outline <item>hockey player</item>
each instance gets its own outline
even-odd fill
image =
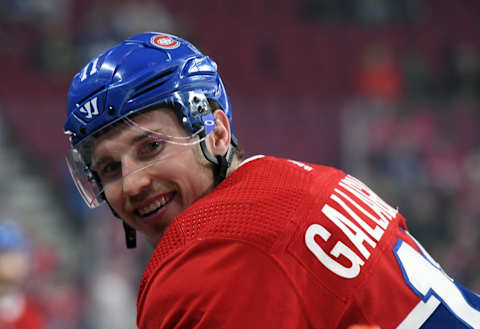
[[[23,229],[13,221],[9,220],[0,220],[0,328],[5,329],[47,329],[47,323],[46,315],[37,302],[25,291],[25,283],[30,273],[29,269],[30,253],[29,239]]]
[[[93,208],[105,201],[115,215],[123,221],[129,248],[135,246],[135,231],[144,232],[155,248],[140,284],[137,321],[139,329],[183,328],[307,328],[328,329],[360,326],[385,328],[480,328],[480,298],[448,277],[409,233],[402,215],[360,181],[335,168],[266,156],[256,156],[243,161],[232,125],[232,110],[216,64],[188,42],[175,36],[161,33],[143,33],[129,39],[94,58],[74,77],[69,91],[65,132],[69,135],[71,144],[67,160],[73,178],[86,203]]]

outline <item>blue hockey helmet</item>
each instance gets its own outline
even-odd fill
[[[181,124],[195,136],[204,137],[210,133],[215,126],[210,102],[214,101],[226,113],[232,132],[232,144],[227,155],[215,158],[208,152],[203,139],[199,140],[204,156],[220,168],[217,172],[224,172],[220,176],[224,177],[226,170],[230,164],[236,144],[236,139],[233,133],[231,106],[215,62],[203,54],[189,42],[174,35],[152,32],[137,35],[106,51],[93,59],[74,77],[68,92],[67,119],[63,130],[70,136],[71,149],[66,159],[76,186],[89,207],[97,207],[104,199],[104,187],[91,167],[90,159],[85,154],[83,146],[93,137],[99,135],[121,120],[126,120],[134,114],[166,104],[173,104]]]
[[[192,92],[196,92],[217,103],[225,113],[232,128],[232,116],[230,103],[215,62],[203,54],[189,42],[173,35],[151,32],[137,35],[106,51],[90,61],[73,79],[68,93],[67,116],[64,130],[70,137],[73,148],[85,138],[107,127],[115,121],[147,108],[164,103],[173,102],[179,105],[184,126],[193,132],[207,120],[203,112],[198,110],[198,105],[193,101]]]

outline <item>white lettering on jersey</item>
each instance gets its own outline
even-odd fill
[[[307,171],[312,171],[313,169],[312,167],[305,164],[301,162],[293,160],[287,160],[290,162],[306,170]]]
[[[331,198],[341,205],[356,222],[371,236],[378,242],[382,236],[385,230],[378,226],[374,228],[370,226],[358,215],[349,207],[338,197],[336,195],[332,194]],[[344,193],[336,188],[335,192],[342,196],[346,200],[347,200],[359,210],[361,211],[364,210],[359,204],[354,201]],[[368,242],[373,246],[374,248],[376,244]]]
[[[389,221],[394,218],[398,214],[398,210],[393,208],[384,201],[364,184],[355,178],[351,176],[347,176],[338,184],[341,186],[364,202],[372,209],[374,213],[378,215],[378,219],[377,217],[368,216],[375,221],[380,225],[386,227]]]
[[[94,115],[98,115],[99,113],[97,105],[97,96],[86,103],[81,107],[79,111],[83,113],[87,113],[85,117],[88,119],[92,118]]]
[[[305,236],[305,242],[307,246],[322,264],[323,264],[330,270],[340,276],[348,279],[356,277],[360,271],[360,266],[364,264],[363,260],[348,247],[340,241],[338,241],[329,253],[337,259],[341,254],[351,261],[351,267],[348,268],[339,263],[329,256],[315,241],[315,236],[319,235],[324,241],[328,240],[331,234],[325,228],[318,224],[312,224],[307,230]]]
[[[322,249],[322,244],[317,242],[314,238],[318,235],[325,241],[331,238],[331,234],[325,227],[318,224],[313,224],[308,227],[305,236],[305,242],[307,247],[322,264],[335,274],[348,279],[354,278],[359,275],[361,268],[369,258],[371,254],[367,247],[374,249],[383,235],[391,220],[399,213],[386,203],[361,182],[350,176],[346,176],[339,183],[330,196],[333,203],[325,204],[322,209],[322,213],[341,230],[351,244],[338,241],[329,252]],[[351,262],[351,267],[346,267],[328,255],[338,258],[341,254]]]
[[[360,251],[364,258],[368,260],[370,253],[367,249],[362,243],[367,242],[370,246],[375,247],[376,245],[373,240],[369,238],[365,232],[363,231],[348,218],[335,209],[328,205],[325,205],[322,210],[322,211],[333,223],[337,225],[350,240],[354,245],[358,251]],[[330,196],[342,206],[347,207],[336,195]]]

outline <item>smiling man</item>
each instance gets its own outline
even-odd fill
[[[180,126],[173,110],[166,104],[150,110],[143,111],[107,132],[97,137],[92,156],[92,168],[102,184],[105,197],[118,216],[134,229],[145,233],[155,246],[174,218],[200,197],[214,189],[214,182],[212,166],[195,146],[199,143],[205,143],[214,155],[226,154],[230,143],[230,132],[228,120],[222,110],[217,110],[213,114],[216,124],[212,132],[202,139],[196,139],[185,128]]]
[[[76,185],[88,206],[93,208],[105,201],[114,214],[123,221],[128,247],[135,247],[137,231],[145,234],[155,249],[142,279],[138,296],[137,324],[140,329],[184,328],[341,329],[357,326],[363,328],[480,328],[480,298],[449,278],[409,233],[402,215],[361,182],[335,168],[264,156],[256,156],[243,161],[233,129],[231,107],[215,63],[182,38],[160,33],[143,33],[129,39],[94,58],[74,77],[69,91],[65,132],[69,135],[71,146],[67,156],[67,163]]]

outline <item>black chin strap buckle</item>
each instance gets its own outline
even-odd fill
[[[217,155],[216,158],[218,162],[218,164],[215,171],[216,171],[215,180],[215,187],[219,184],[225,179],[227,175],[227,171],[230,165],[228,161],[226,156]]]
[[[216,168],[215,183],[215,187],[219,184],[226,178],[228,169],[231,165],[233,161],[234,156],[237,144],[238,143],[236,138],[232,134],[231,144],[230,144],[226,154],[222,156],[218,155],[217,154],[216,159],[218,163]]]
[[[126,243],[127,248],[130,249],[136,248],[136,233],[135,229],[134,229],[124,221],[123,220],[123,225],[125,233]]]

